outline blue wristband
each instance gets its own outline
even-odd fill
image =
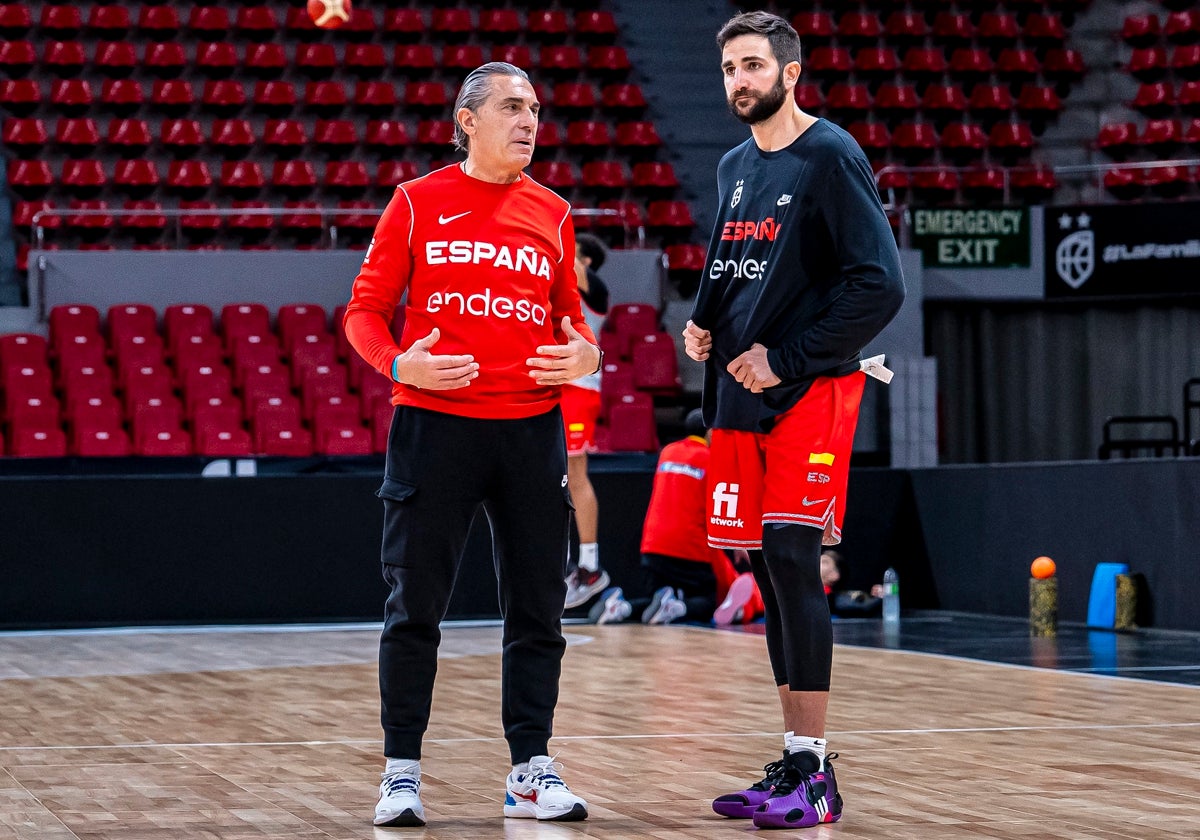
[[[400,381],[398,377],[398,368],[397,368],[400,355],[397,355],[394,359],[391,366],[391,377],[393,381],[399,383]]]

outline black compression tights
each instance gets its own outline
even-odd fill
[[[832,657],[832,629],[828,603],[820,577],[821,529],[803,525],[766,524],[764,528],[762,552],[750,552],[753,571],[765,605],[766,635],[769,656],[777,686],[787,685],[792,691],[829,691]]]

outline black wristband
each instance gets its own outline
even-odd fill
[[[604,351],[596,345],[600,355],[597,367],[591,374],[600,373],[603,367],[604,359]]]

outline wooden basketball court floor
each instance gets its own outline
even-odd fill
[[[568,784],[591,802],[591,818],[584,823],[556,824],[504,819],[500,814],[507,755],[499,724],[499,628],[486,625],[446,627],[433,715],[425,749],[423,797],[430,822],[425,829],[374,829],[370,822],[380,767],[375,654],[377,627],[334,627],[190,629],[0,634],[0,840],[226,840],[360,838],[736,838],[758,833],[748,821],[723,820],[710,810],[710,798],[754,780],[781,749],[781,722],[761,634],[683,626],[570,626],[554,742]],[[839,824],[789,832],[804,838],[1063,838],[1200,838],[1200,687],[839,644],[828,731],[847,811]]]

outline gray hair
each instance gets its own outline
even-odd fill
[[[467,75],[458,94],[454,107],[455,121],[453,141],[456,148],[469,153],[469,137],[460,124],[457,116],[460,109],[465,108],[474,113],[484,104],[491,92],[491,76],[516,76],[528,82],[530,78],[525,71],[508,62],[490,62],[480,66]]]

